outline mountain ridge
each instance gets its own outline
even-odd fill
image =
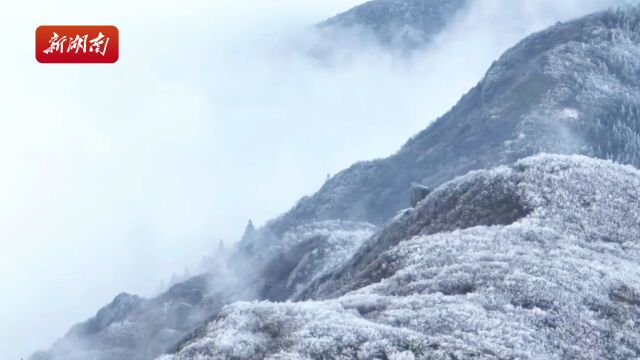
[[[541,152],[570,154],[575,153],[618,161],[625,164],[640,165],[640,143],[638,124],[634,120],[639,112],[638,96],[640,89],[634,79],[640,66],[634,55],[640,55],[637,29],[624,29],[624,22],[638,23],[638,7],[627,10],[605,11],[556,26],[529,36],[507,51],[491,67],[483,79],[462,98],[452,109],[410,140],[396,153],[387,158],[357,163],[333,177],[314,195],[302,198],[291,210],[266,225],[267,230],[279,234],[290,226],[310,220],[338,218],[380,224],[398,211],[409,206],[405,193],[414,181],[433,187],[472,170],[508,163]],[[631,36],[614,41],[612,36]],[[574,68],[566,68],[565,62],[573,63]],[[610,89],[605,88],[607,83],[613,84]]]
[[[397,234],[401,241],[378,250],[364,271],[344,280],[348,288],[320,299],[291,302],[254,301],[233,303],[224,307],[219,316],[208,323],[200,335],[182,344],[174,354],[162,356],[162,360],[224,359],[307,359],[311,358],[402,359],[518,358],[523,359],[631,359],[640,355],[640,243],[636,235],[640,230],[640,170],[608,161],[573,155],[539,155],[518,161],[514,165],[475,171],[443,184],[407,213],[395,219],[366,243],[377,243],[380,234],[398,227],[417,225],[420,229],[414,234]],[[490,216],[496,209],[483,205],[494,200],[496,193],[527,211],[516,213],[501,223],[474,225],[472,214],[466,228],[450,222],[463,220],[459,215],[468,211]],[[448,205],[442,209],[441,218],[433,221],[445,226],[444,231],[433,231],[433,223],[425,222],[437,207]]]

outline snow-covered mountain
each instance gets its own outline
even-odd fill
[[[269,224],[269,229],[277,234],[292,226],[314,220],[343,219],[381,224],[398,211],[409,206],[408,190],[414,181],[432,187],[470,171],[513,162],[518,159],[541,152],[588,155],[640,166],[640,95],[640,46],[638,24],[639,10],[635,8],[624,11],[608,11],[556,26],[530,36],[509,50],[493,64],[482,81],[464,96],[454,108],[426,129],[412,138],[394,155],[384,159],[357,163],[332,178],[314,195],[303,199],[290,211]]]
[[[640,172],[629,165],[640,167],[640,8],[599,13],[556,26],[526,38],[496,61],[483,79],[453,109],[410,140],[396,154],[385,159],[358,163],[328,180],[315,195],[301,199],[293,209],[256,231],[251,226],[230,258],[214,272],[177,284],[154,300],[123,294],[85,323],[76,326],[49,351],[35,355],[33,359],[151,359],[168,351],[165,360],[228,359],[386,358],[393,359],[434,358],[632,358],[640,356],[640,238]],[[410,210],[410,189],[415,182],[435,189]],[[548,155],[531,157],[541,152],[579,156]],[[264,302],[239,302],[222,307],[238,300],[260,300]]]
[[[227,306],[193,338],[181,345],[175,355],[163,356],[163,360],[224,359],[630,359],[640,356],[640,180],[640,171],[635,168],[579,156],[544,155],[522,160],[512,166],[474,172],[442,185],[414,208],[403,213],[368,240],[363,250],[369,255],[358,271],[336,270],[342,276],[314,285],[328,299],[297,302],[240,302]]]
[[[373,0],[337,15],[319,24],[319,28],[331,31],[333,36],[337,37],[349,32],[354,32],[369,38],[384,46],[403,51],[416,49],[424,46],[446,26],[449,22],[469,1],[465,0]]]
[[[240,300],[267,299],[282,300],[295,296],[311,283],[329,275],[333,269],[347,261],[365,240],[373,234],[377,227],[370,224],[341,221],[311,222],[283,233],[279,244],[254,256],[246,257],[240,252],[228,260],[212,264],[210,273],[192,278],[174,285],[164,293],[152,299],[145,299],[129,294],[120,294],[92,318],[75,326],[47,351],[34,354],[32,360],[127,360],[152,359],[175,347],[181,341],[220,310],[223,305]]]
[[[35,354],[32,358],[36,360],[55,359],[84,360],[93,359],[98,360],[151,359],[163,353],[173,344],[177,343],[187,334],[230,301],[227,292],[212,293],[207,291],[209,282],[217,278],[216,273],[209,276],[199,276],[173,286],[163,294],[153,299],[144,299],[137,296],[123,293],[119,295],[108,305],[103,308],[92,318],[75,326],[48,351]]]

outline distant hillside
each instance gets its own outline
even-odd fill
[[[384,46],[403,51],[413,50],[427,45],[433,37],[437,35],[464,6],[469,3],[469,0],[372,0],[329,19],[319,24],[320,28],[330,30],[334,32],[333,36],[339,36],[345,32],[356,32],[369,37]]]

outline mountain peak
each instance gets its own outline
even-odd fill
[[[465,0],[373,0],[355,7],[343,13],[337,15],[319,24],[319,28],[337,31],[355,31],[371,38],[383,46],[405,51],[423,47],[431,41],[469,1]]]

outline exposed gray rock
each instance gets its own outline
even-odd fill
[[[419,202],[425,198],[431,193],[431,189],[423,185],[417,184],[412,184],[411,191],[411,207],[415,207]]]

